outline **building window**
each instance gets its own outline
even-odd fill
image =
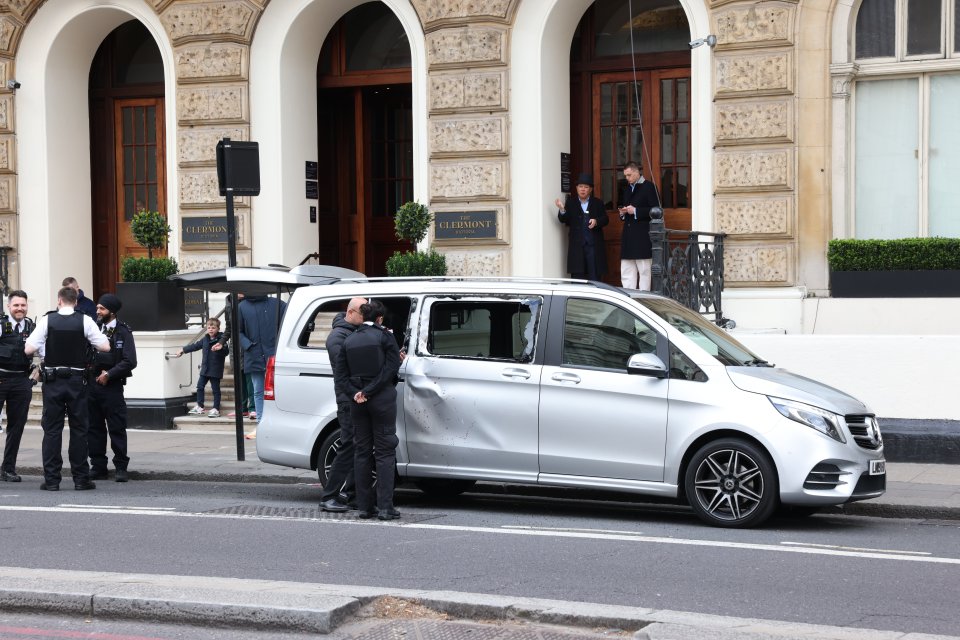
[[[859,68],[853,98],[854,134],[853,190],[855,238],[894,238],[926,236],[960,236],[960,218],[955,211],[960,201],[960,182],[954,177],[960,173],[960,124],[953,114],[960,97],[960,62],[957,17],[960,0],[864,0],[857,13],[854,50]]]

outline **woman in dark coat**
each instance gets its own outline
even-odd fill
[[[573,278],[599,280],[607,271],[606,249],[602,230],[609,222],[604,203],[599,198],[593,197],[593,179],[589,174],[583,173],[577,178],[576,195],[568,195],[565,202],[557,198],[556,203],[559,209],[558,216],[559,221],[568,226],[568,237],[567,270]]]

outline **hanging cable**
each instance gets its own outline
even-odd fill
[[[635,50],[633,30],[633,25],[634,21],[632,9],[632,0],[628,0],[630,45],[631,61],[636,110],[639,117],[639,124],[641,136],[641,143],[644,159],[644,166],[648,168],[651,172],[649,178],[654,187],[657,199],[657,206],[662,208],[662,202],[660,196],[660,188],[657,187],[657,183],[652,174],[652,163],[649,149],[647,143],[647,137],[643,127],[642,106],[639,95],[639,83],[637,79],[637,68],[635,56]]]

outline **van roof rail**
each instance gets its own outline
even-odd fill
[[[533,284],[574,284],[591,286],[619,293],[623,293],[622,289],[601,281],[569,278],[552,278],[513,276],[483,276],[479,277],[467,276],[402,276],[400,277],[370,277],[340,278],[336,282],[417,282],[475,282]]]

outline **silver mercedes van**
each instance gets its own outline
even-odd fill
[[[761,525],[782,503],[799,512],[879,496],[886,490],[883,442],[874,414],[862,402],[838,390],[771,365],[695,312],[663,297],[582,281],[514,278],[480,279],[447,277],[416,279],[353,279],[300,288],[292,295],[279,333],[277,354],[268,365],[264,410],[256,441],[260,460],[289,467],[316,469],[322,483],[339,446],[332,372],[324,342],[334,319],[354,296],[377,299],[389,309],[386,322],[406,352],[398,383],[397,473],[427,492],[456,494],[481,481],[611,490],[684,500],[705,523],[726,528]]]

